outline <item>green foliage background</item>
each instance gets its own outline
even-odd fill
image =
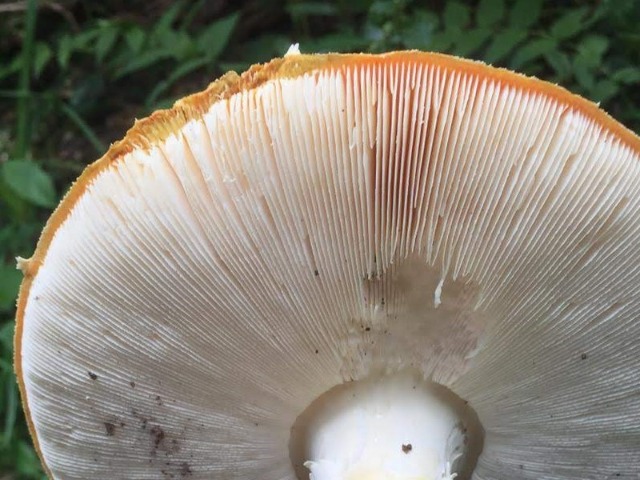
[[[300,42],[302,52],[357,51],[381,52],[396,49],[435,50],[478,59],[558,83],[597,102],[637,133],[640,127],[640,0],[426,0],[264,0],[232,1],[110,0],[6,1],[0,4],[0,480],[44,478],[24,424],[12,366],[12,346],[14,307],[21,276],[15,268],[15,256],[30,256],[44,222],[70,184],[86,165],[103,154],[108,144],[122,137],[135,118],[141,118],[158,108],[166,108],[184,94],[201,89],[227,69],[238,70],[283,54],[291,43]]]

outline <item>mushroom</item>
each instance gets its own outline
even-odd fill
[[[18,303],[15,362],[26,415],[36,448],[51,479],[262,479],[365,480],[637,478],[640,467],[640,139],[591,103],[554,85],[475,62],[430,53],[398,52],[381,55],[301,55],[294,48],[286,57],[217,80],[205,90],[139,122],[81,175],[47,223],[32,259],[18,261],[25,276]]]

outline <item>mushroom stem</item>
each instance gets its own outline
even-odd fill
[[[313,414],[306,430],[306,466],[310,472],[310,480],[452,480],[462,471],[466,471],[470,437],[463,402],[444,388],[418,380],[413,375],[401,374],[352,383],[337,391],[330,391]]]

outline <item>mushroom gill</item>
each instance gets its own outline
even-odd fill
[[[15,365],[32,434],[49,476],[58,479],[164,478],[294,480],[292,426],[315,401],[340,385],[362,392],[374,420],[383,399],[393,418],[414,412],[429,425],[457,405],[445,436],[458,431],[465,415],[479,419],[473,444],[485,442],[477,464],[454,463],[434,447],[435,469],[416,473],[401,462],[420,464],[420,443],[393,442],[393,462],[384,465],[401,478],[445,479],[472,467],[474,479],[578,479],[636,475],[640,465],[640,400],[638,396],[640,324],[640,140],[590,103],[555,86],[477,63],[429,53],[398,52],[384,55],[290,55],[239,75],[229,74],[205,90],[141,122],[82,175],[51,218],[31,259],[20,262],[25,275],[18,306]],[[358,436],[345,468],[358,464],[367,440]],[[331,430],[337,445],[349,435],[352,416]],[[393,396],[414,381],[421,393]],[[315,445],[317,428],[298,441]],[[461,436],[451,448],[466,449]],[[412,405],[394,404],[398,396]]]

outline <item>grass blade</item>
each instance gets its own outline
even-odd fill
[[[30,98],[28,94],[30,89],[35,39],[35,29],[37,13],[37,0],[28,0],[25,16],[25,29],[22,53],[22,62],[19,81],[19,88],[23,95],[18,99],[17,112],[17,121],[16,144],[14,152],[14,157],[19,158],[25,158],[30,140]]]
[[[106,147],[97,136],[92,129],[81,117],[77,112],[65,103],[61,103],[61,110],[69,119],[81,132],[92,145],[99,155],[103,154],[106,150]]]

